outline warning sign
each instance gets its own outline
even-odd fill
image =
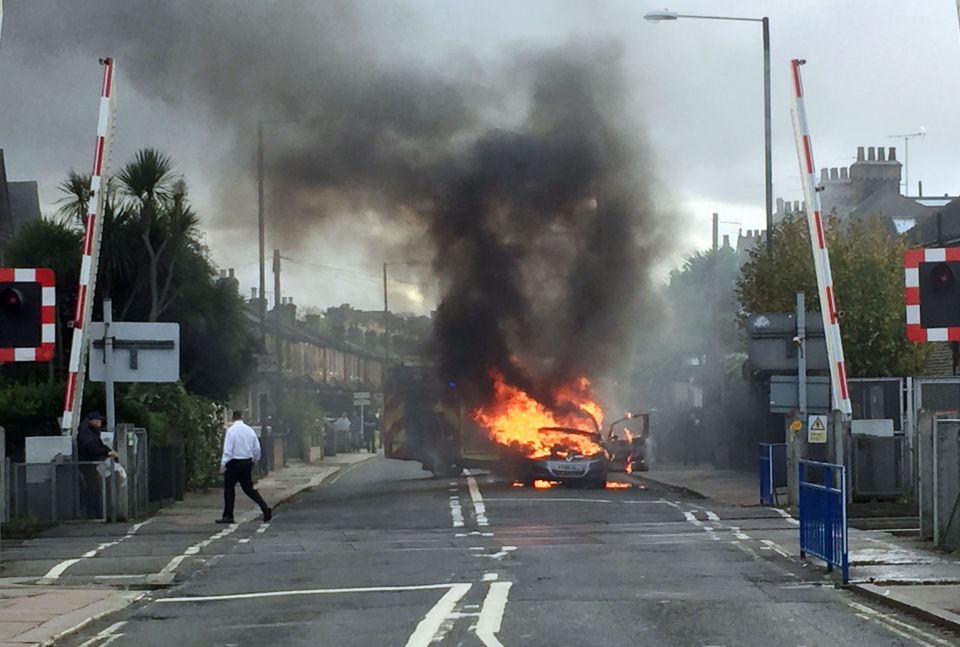
[[[799,433],[802,428],[802,421],[798,418],[794,418],[791,423],[790,426],[791,431],[795,434]]]
[[[821,415],[811,415],[808,420],[808,443],[815,444],[822,444],[827,442],[827,416]]]

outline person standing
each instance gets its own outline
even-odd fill
[[[102,441],[100,432],[105,418],[98,412],[93,411],[87,414],[78,426],[76,439],[77,451],[77,457],[79,462],[80,494],[86,516],[90,519],[97,519],[103,516],[100,481],[97,466],[90,463],[105,461],[108,458],[119,459],[119,454]]]
[[[259,506],[262,512],[264,522],[269,522],[272,517],[272,509],[268,506],[254,486],[252,478],[253,464],[260,459],[261,453],[260,441],[253,429],[242,421],[242,411],[236,410],[232,414],[233,424],[226,430],[220,468],[220,472],[224,477],[224,509],[222,518],[218,519],[216,523],[229,524],[235,523],[234,516],[235,489],[238,482],[245,494]]]

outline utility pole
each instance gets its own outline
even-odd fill
[[[281,271],[281,258],[279,249],[275,249],[273,256],[274,291],[274,307],[276,311],[282,304],[281,295],[281,279],[280,275]]]
[[[719,245],[719,214],[714,211],[712,218],[712,249],[715,253],[718,249]]]
[[[386,373],[387,367],[390,361],[390,330],[389,321],[388,298],[387,271],[388,264],[383,262],[383,290],[384,312],[384,328],[385,342],[384,365],[384,376]]]
[[[258,209],[259,262],[260,332],[261,342],[265,352],[266,336],[266,281],[265,258],[265,225],[264,202],[264,176],[263,153],[263,122],[258,120],[257,129],[257,175]]]

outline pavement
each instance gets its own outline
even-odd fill
[[[960,633],[960,555],[936,551],[930,543],[896,532],[877,530],[862,530],[851,527],[848,532],[850,547],[850,590]],[[643,482],[660,484],[691,495],[742,507],[760,507],[757,477],[748,473],[725,470],[716,470],[706,467],[668,466],[635,475]],[[779,543],[792,555],[799,555],[799,536],[783,540]]]
[[[93,621],[61,642],[68,647],[234,645],[365,647],[370,645],[494,647],[556,645],[562,647],[716,645],[758,646],[915,645],[956,646],[959,634],[836,587],[820,565],[797,560],[787,542],[796,535],[795,521],[771,508],[738,506],[694,496],[648,481],[645,487],[624,477],[609,489],[525,488],[482,472],[436,480],[412,463],[375,458],[291,500],[268,528],[254,524],[211,542],[191,570],[170,587],[139,592],[144,596],[117,613]],[[111,556],[120,544],[104,550]]]
[[[222,513],[222,490],[193,493],[147,519],[115,524],[76,522],[59,525],[30,540],[3,540],[0,585],[0,646],[50,645],[142,599],[149,590],[173,586],[210,562],[215,542],[230,536],[242,541],[271,525],[262,523],[258,508],[238,491],[236,510],[237,525],[219,526],[213,523]],[[330,482],[376,456],[362,453],[339,455],[309,464],[293,462],[259,480],[256,487],[275,509],[275,518],[282,518],[288,505],[304,492]]]

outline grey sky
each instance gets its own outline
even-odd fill
[[[500,64],[507,52],[593,39],[621,43],[637,130],[645,132],[653,153],[651,170],[676,205],[678,253],[708,241],[710,211],[720,211],[724,220],[743,222],[744,228],[760,228],[763,221],[762,110],[760,25],[701,21],[649,24],[641,16],[667,1],[532,0],[465,3],[436,0],[415,0],[399,3],[361,3],[395,56],[442,70],[453,59],[481,69]],[[960,193],[960,133],[954,124],[960,96],[956,81],[960,67],[960,33],[954,0],[824,0],[805,2],[688,0],[666,6],[681,12],[771,17],[775,196],[800,200],[801,194],[789,117],[789,59],[803,57],[808,112],[818,167],[849,165],[858,145],[896,145],[902,160],[902,143],[887,136],[927,128],[928,137],[911,143],[910,174],[913,185],[922,179],[925,194]],[[18,17],[34,0],[7,0],[0,52],[0,145],[5,149],[10,179],[39,179],[44,203],[51,212],[56,183],[70,167],[84,170],[90,165],[100,68],[91,53],[61,47],[55,38],[86,2],[56,3],[70,7],[50,17],[49,32],[24,31]],[[222,127],[221,119],[189,96],[165,97],[141,92],[123,58],[122,51],[102,51],[119,58],[119,112],[113,160],[125,161],[136,148],[155,145],[171,155],[190,182],[193,199],[211,228],[207,238],[217,263],[237,267],[245,290],[256,282],[255,187],[235,170],[252,159],[253,131],[247,139]],[[383,256],[361,244],[367,222],[361,218],[304,233],[301,246],[286,253],[310,262],[351,268],[370,277],[311,272],[291,266],[285,290],[302,305],[332,305],[348,300],[362,307],[376,307],[381,296],[375,278]],[[110,43],[110,31],[124,28],[119,22],[104,24],[97,42]],[[415,270],[397,269],[397,277],[416,281]],[[281,30],[264,43],[269,48],[285,37]],[[412,307],[398,292],[397,303]],[[149,66],[134,73],[151,74]]]

